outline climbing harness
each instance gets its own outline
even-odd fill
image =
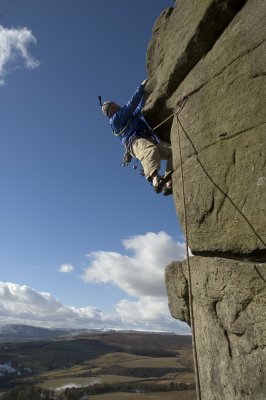
[[[185,95],[187,96],[183,96],[179,102],[177,104],[172,114],[165,119],[163,121],[153,128],[150,129],[150,136],[154,143],[158,143],[154,134],[154,131],[164,124],[171,118],[175,115],[180,112],[189,98],[189,95]],[[123,160],[123,162],[119,165],[124,166],[128,166],[129,162],[124,162],[126,153],[125,154]],[[145,176],[143,168],[142,170],[141,168],[140,175]],[[135,164],[133,167],[134,171],[135,170],[139,167]]]
[[[129,147],[126,148],[123,156],[122,161],[120,164],[120,166],[124,167],[129,165],[133,157],[133,155],[131,151],[130,150],[132,143],[131,143]],[[151,129],[142,132],[142,136],[140,133],[138,136],[143,137],[147,138],[155,143],[157,143],[157,141],[153,132]],[[132,119],[129,119],[123,129],[119,132],[117,132],[113,129],[112,128],[112,133],[116,136],[121,136],[128,128],[132,121]],[[105,103],[102,103],[102,96],[99,95],[98,98],[100,106],[102,107]],[[133,169],[136,170],[138,169],[138,159],[137,162],[133,165]],[[140,169],[140,175],[145,177],[143,168]]]

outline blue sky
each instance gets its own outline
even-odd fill
[[[146,0],[135,2],[116,0],[55,0],[2,0],[0,7],[0,91],[1,113],[0,125],[1,135],[0,157],[1,185],[0,232],[0,266],[1,272],[0,303],[0,323],[24,322],[41,326],[113,327],[186,331],[185,325],[171,319],[167,306],[164,285],[164,267],[170,260],[184,258],[183,238],[176,215],[172,197],[156,195],[149,184],[132,167],[122,168],[120,164],[123,151],[118,139],[113,136],[99,106],[98,94],[124,105],[146,76],[146,52],[155,20],[165,8],[175,5],[171,0]]]

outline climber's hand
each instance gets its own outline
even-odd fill
[[[145,86],[148,80],[149,79],[145,79],[141,84],[141,85]]]

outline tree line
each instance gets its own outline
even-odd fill
[[[19,386],[4,394],[1,400],[80,400],[81,397],[85,395],[94,395],[106,393],[125,392],[144,393],[165,392],[182,391],[196,388],[194,384],[179,383],[173,382],[165,384],[135,382],[134,382],[117,382],[119,383],[107,384],[96,384],[92,386],[77,388],[68,388],[62,393],[58,394],[51,390],[45,390],[34,386],[26,385]]]

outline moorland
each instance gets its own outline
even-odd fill
[[[147,399],[152,400],[196,400],[193,364],[191,337],[168,333],[126,332],[109,331],[103,332],[61,336],[54,339],[10,342],[0,342],[0,394],[1,400],[33,400],[37,399],[52,400],[143,400]]]

